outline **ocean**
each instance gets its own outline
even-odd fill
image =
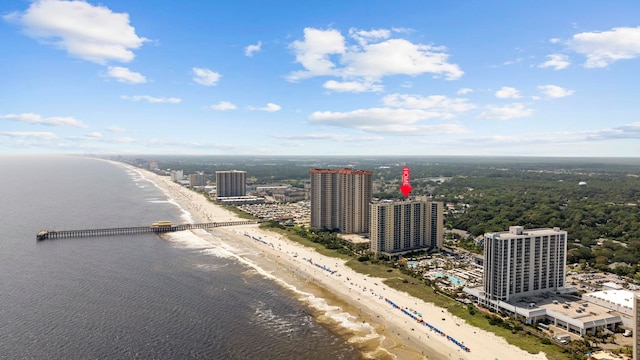
[[[147,225],[162,219],[180,223],[191,221],[188,215],[161,191],[134,171],[100,160],[80,157],[23,155],[19,156],[0,156],[0,218],[2,222],[0,233],[0,359],[361,359],[361,352],[328,327],[316,321],[307,306],[298,300],[294,294],[234,259],[203,245],[177,237],[161,238],[153,234],[60,239],[36,242],[35,233],[45,229],[65,230]]]

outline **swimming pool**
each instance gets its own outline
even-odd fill
[[[453,286],[462,286],[466,284],[466,282],[455,277],[451,275],[447,274],[438,273],[434,273],[434,276],[438,278],[443,277],[447,277]]]

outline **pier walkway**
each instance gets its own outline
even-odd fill
[[[60,231],[54,230],[45,230],[38,232],[36,236],[37,240],[41,240],[61,238],[87,237],[94,236],[106,236],[151,233],[160,233],[180,231],[195,229],[205,229],[226,226],[232,226],[254,224],[261,222],[254,220],[247,220],[245,221],[239,221],[219,222],[205,223],[185,224],[165,226],[151,226],[129,227],[94,229],[72,230],[64,230]]]

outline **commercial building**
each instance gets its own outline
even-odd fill
[[[193,188],[197,186],[205,186],[206,184],[206,176],[203,172],[199,172],[194,174],[189,174],[189,185],[192,189]]]
[[[369,211],[372,198],[373,178],[373,171],[355,170],[348,168],[343,168],[338,170],[322,169],[310,169],[311,227],[321,229],[336,229],[343,233],[365,233],[369,231],[369,224],[370,218]]]
[[[244,171],[230,170],[232,171],[216,171],[216,193],[217,197],[237,197],[246,195],[246,172]]]
[[[567,237],[567,233],[557,228],[549,228],[525,230],[522,226],[511,226],[508,232],[487,233],[484,237],[484,296],[486,300],[501,301],[506,301],[515,296],[526,296],[547,291],[561,291],[565,285],[565,276]]]
[[[183,170],[171,170],[170,174],[171,178],[171,181],[175,182],[179,182],[183,180],[184,179],[184,175]]]
[[[424,200],[413,200],[395,201],[386,200],[371,203],[370,220],[370,247],[372,252],[390,255],[400,254],[412,251],[434,248],[441,248],[443,240],[443,207],[441,202],[431,202]]]

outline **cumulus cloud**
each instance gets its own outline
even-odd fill
[[[392,32],[382,29],[367,31],[352,29],[348,31],[351,37],[357,42],[353,44],[347,44],[347,40],[338,30],[332,29],[325,30],[312,28],[304,28],[304,40],[297,40],[292,43],[291,47],[296,57],[296,62],[300,63],[304,69],[290,73],[287,79],[294,81],[319,76],[335,76],[345,79],[378,80],[386,76],[399,75],[417,76],[426,73],[430,73],[451,80],[460,78],[463,74],[458,65],[449,63],[447,54],[444,48],[430,45],[416,44],[401,38],[390,38]]]
[[[261,47],[262,43],[260,40],[257,44],[248,45],[245,49],[245,56],[250,57],[252,57],[254,53],[259,52],[261,51]]]
[[[556,85],[540,85],[542,86],[538,86],[538,88],[542,93],[548,97],[553,98],[559,98],[566,97],[571,95],[576,91],[572,90],[568,90]]]
[[[339,31],[331,29],[327,30],[323,30],[311,28],[304,28],[304,41],[296,40],[290,45],[294,52],[296,57],[296,62],[300,63],[307,71],[298,71],[291,73],[288,79],[294,81],[315,76],[330,75],[338,75],[339,73],[336,69],[334,64],[329,57],[334,54],[343,54],[346,50],[345,39]]]
[[[599,68],[606,67],[619,60],[628,59],[632,59],[640,56],[640,26],[636,27],[624,27],[614,28],[608,31],[596,32],[584,32],[576,34],[567,42],[568,47],[572,50],[587,57],[584,68]]]
[[[567,55],[561,54],[552,54],[545,56],[549,59],[547,61],[539,65],[538,67],[543,68],[552,68],[555,70],[559,70],[567,68],[571,64]]]
[[[217,104],[213,105],[210,106],[210,109],[214,110],[223,111],[234,110],[238,107],[232,103],[227,101],[222,101]]]
[[[356,93],[365,92],[380,92],[384,90],[384,86],[370,82],[351,81],[347,81],[341,82],[333,80],[328,80],[330,81],[325,82],[323,86],[324,88],[338,92],[352,92]]]
[[[36,132],[14,131],[5,131],[0,133],[4,136],[15,138],[28,138],[40,140],[46,140],[48,141],[55,140],[59,137],[51,132]]]
[[[135,72],[130,71],[128,68],[122,67],[115,67],[109,66],[107,72],[108,76],[116,79],[120,82],[133,84],[137,84],[146,83],[146,78],[142,74]]]
[[[477,107],[473,104],[469,103],[468,99],[458,98],[452,98],[442,95],[433,95],[424,97],[419,95],[397,94],[398,93],[385,96],[382,100],[384,105],[394,107],[420,109],[427,109],[440,112],[441,114],[440,118],[450,118],[454,116],[454,113],[468,111]]]
[[[169,103],[176,104],[180,103],[183,99],[173,97],[169,98],[155,97],[147,95],[143,95],[129,96],[124,95],[120,97],[125,100],[135,101],[133,102],[145,101],[151,103]]]
[[[206,86],[215,86],[221,77],[220,74],[209,69],[204,68],[200,68],[194,67],[192,70],[194,75],[193,80],[197,83]]]
[[[524,104],[520,103],[515,103],[510,105],[502,106],[487,106],[485,111],[480,114],[477,118],[486,119],[507,120],[515,118],[527,117],[533,115],[533,109],[527,108]]]
[[[42,117],[41,115],[32,113],[24,113],[20,114],[10,114],[0,115],[0,119],[5,119],[12,120],[25,123],[34,124],[46,125],[51,126],[65,126],[81,128],[88,128],[88,126],[81,121],[77,120],[72,117]]]
[[[473,92],[473,89],[467,88],[461,88],[461,89],[457,91],[458,96],[459,95],[463,95],[468,94]]]
[[[281,110],[281,106],[278,105],[274,103],[269,103],[264,107],[258,108],[257,110],[269,112],[276,112],[280,110]]]
[[[354,39],[361,45],[365,45],[372,42],[383,40],[390,38],[391,34],[391,31],[387,29],[377,29],[368,31],[351,28],[348,33],[350,37]]]
[[[104,6],[95,6],[83,1],[43,0],[33,1],[25,12],[16,12],[6,15],[5,19],[15,22],[22,26],[25,34],[31,37],[64,50],[71,55],[82,59],[102,64],[112,61],[127,62],[133,60],[134,56],[133,50],[138,49],[147,39],[138,36],[130,23],[128,13],[116,13]]]
[[[456,124],[422,124],[418,122],[430,119],[442,117],[442,113],[435,111],[429,111],[418,109],[368,108],[370,109],[360,109],[348,112],[331,112],[329,111],[312,113],[309,118],[310,122],[317,124],[328,125],[346,128],[354,128],[367,132],[394,135],[421,135],[452,134],[463,133],[467,130]]]
[[[496,91],[495,95],[497,98],[506,99],[513,98],[511,99],[521,98],[521,96],[518,90],[512,87],[508,87],[504,86],[500,90]]]

